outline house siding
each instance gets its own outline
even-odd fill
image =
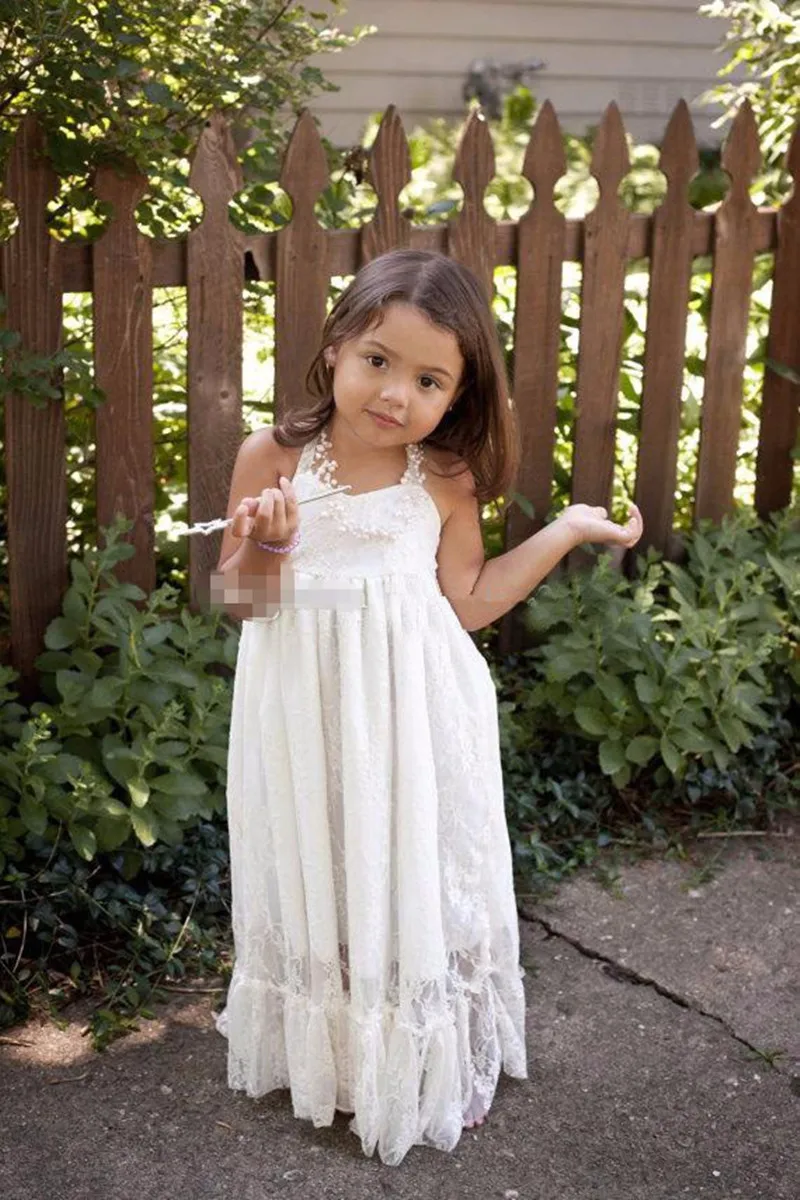
[[[723,59],[715,51],[724,34],[725,22],[698,15],[696,0],[616,0],[612,3],[566,0],[548,4],[527,0],[352,0],[336,23],[345,30],[364,24],[376,25],[379,31],[347,51],[319,56],[312,61],[340,91],[319,96],[312,105],[325,133],[340,146],[358,141],[369,114],[395,103],[408,129],[435,116],[457,118],[463,114],[462,89],[470,61],[484,57],[510,64],[528,58],[542,59],[547,66],[532,77],[532,88],[538,99],[550,98],[565,129],[579,134],[596,122],[609,101],[617,101],[629,132],[639,141],[659,140],[676,101],[684,97],[692,107],[698,141],[706,145],[719,143],[721,133],[711,128],[715,110],[697,105],[697,98],[713,83]]]

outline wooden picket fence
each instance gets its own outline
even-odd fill
[[[409,152],[400,117],[389,107],[370,155],[370,177],[379,201],[373,221],[360,230],[325,230],[317,223],[313,206],[329,180],[326,158],[312,117],[302,114],[291,138],[279,180],[293,202],[293,220],[280,231],[245,237],[228,220],[228,203],[243,184],[229,131],[219,116],[209,119],[196,148],[189,182],[205,203],[202,223],[180,239],[151,241],[139,233],[133,214],[147,187],[146,177],[102,167],[95,178],[96,195],[113,206],[113,220],[94,244],[62,244],[48,234],[45,211],[58,183],[43,154],[43,135],[32,117],[22,123],[8,164],[5,189],[20,218],[16,232],[0,248],[0,290],[7,298],[6,326],[20,332],[25,350],[47,356],[61,348],[63,293],[92,292],[94,301],[94,364],[97,384],[108,398],[96,413],[96,490],[98,526],[108,525],[118,512],[134,520],[134,557],[120,565],[119,576],[150,591],[155,583],[152,418],[152,288],[183,285],[188,291],[188,481],[190,522],[224,514],[230,473],[241,438],[243,278],[276,282],[275,417],[304,396],[304,372],[317,347],[331,275],[350,275],[372,257],[398,245],[439,249],[472,267],[488,288],[496,265],[518,267],[513,394],[522,429],[524,459],[518,486],[539,514],[547,514],[552,489],[563,262],[583,264],[572,501],[608,505],[612,483],[625,272],[629,259],[650,259],[650,286],[635,500],[643,512],[647,543],[670,555],[689,284],[693,257],[714,256],[695,515],[719,520],[732,506],[742,401],[742,382],[753,263],[757,253],[776,253],[768,358],[800,373],[800,187],[781,210],[758,210],[747,190],[761,162],[755,124],[747,104],[739,112],[722,152],[731,187],[716,213],[693,211],[686,192],[699,161],[688,107],[679,102],[666,130],[660,163],[669,183],[666,198],[654,215],[632,215],[618,199],[618,186],[630,166],[623,125],[615,104],[606,110],[593,148],[592,171],[599,185],[599,203],[584,220],[567,220],[554,205],[553,188],[566,167],[558,119],[549,103],[543,104],[532,130],[522,170],[536,196],[520,222],[493,222],[482,200],[495,168],[487,122],[473,113],[458,149],[453,174],[464,190],[463,208],[447,225],[414,228],[399,210],[398,196],[410,178]],[[46,624],[57,614],[67,581],[66,542],[67,495],[64,413],[58,401],[40,411],[21,395],[7,400],[5,434],[13,664],[29,694]],[[790,503],[799,388],[789,374],[766,369],[754,501],[762,516]],[[191,595],[196,602],[218,555],[219,536],[190,539]],[[539,528],[515,504],[507,514],[506,545],[508,549]],[[800,136],[795,135],[787,162],[792,176],[800,181]]]

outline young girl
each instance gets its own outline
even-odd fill
[[[606,510],[578,504],[518,547],[485,563],[478,505],[509,490],[518,462],[519,440],[492,317],[480,286],[468,270],[439,254],[398,250],[370,262],[335,304],[308,376],[309,402],[244,440],[235,466],[218,573],[226,609],[244,618],[233,695],[228,792],[235,961],[227,1005],[216,1026],[228,1039],[228,1084],[254,1097],[288,1086],[295,1116],[330,1126],[337,1109],[349,1115],[364,1152],[396,1166],[414,1144],[452,1151],[464,1127],[482,1123],[492,1103],[500,1069],[519,1080],[527,1077],[524,998],[510,844],[505,822],[495,687],[486,662],[469,636],[521,602],[569,550],[585,540],[633,546],[642,532],[637,509],[623,528],[607,520]]]

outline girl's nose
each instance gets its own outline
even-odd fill
[[[380,396],[383,401],[390,403],[406,405],[408,401],[410,389],[408,385],[403,381],[398,379],[386,379],[381,389]]]

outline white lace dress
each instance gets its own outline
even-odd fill
[[[235,960],[226,1006],[216,1026],[228,1039],[228,1085],[252,1097],[289,1087],[295,1116],[330,1126],[336,1109],[354,1115],[348,1127],[360,1137],[364,1153],[396,1166],[414,1144],[453,1150],[474,1089],[488,1112],[500,1072],[526,1079],[525,1008],[510,843],[505,820],[495,690],[489,667],[438,586],[435,560],[442,522],[425,484],[422,447],[411,445],[401,483],[369,493],[335,496],[300,508],[302,544],[291,556],[296,600],[277,617],[243,621],[235,678],[228,764],[228,795]],[[325,431],[304,447],[293,482],[299,499],[335,484]]]

